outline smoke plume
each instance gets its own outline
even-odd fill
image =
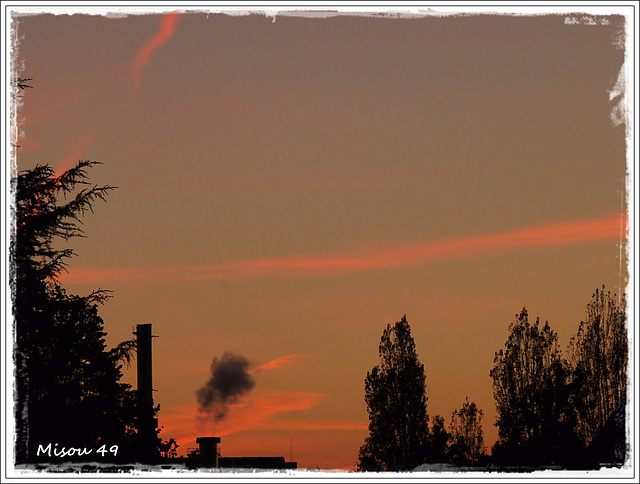
[[[217,422],[225,417],[231,404],[235,403],[238,399],[250,391],[255,385],[253,378],[248,371],[249,361],[243,356],[225,352],[221,358],[215,357],[211,364],[211,377],[202,388],[196,392],[200,412]]]

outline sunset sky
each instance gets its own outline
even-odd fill
[[[483,428],[488,449],[497,438],[490,372],[495,352],[504,346],[510,324],[523,307],[557,331],[564,349],[577,330],[593,291],[604,284],[613,293],[625,292],[629,280],[626,233],[633,207],[627,184],[627,121],[629,69],[625,65],[625,18],[630,8],[503,9],[434,8],[325,9],[314,13],[297,9],[126,8],[48,7],[17,8],[13,17],[12,75],[33,79],[18,111],[17,170],[48,163],[60,172],[83,158],[104,162],[88,171],[92,183],[119,187],[82,220],[86,238],[69,241],[77,254],[61,281],[70,293],[85,294],[102,287],[114,295],[100,310],[111,347],[130,337],[137,323],[153,323],[154,386],[162,439],[176,438],[184,455],[198,436],[220,435],[222,456],[286,456],[305,468],[338,469],[354,467],[368,428],[363,379],[376,363],[382,330],[407,315],[426,376],[429,415],[450,416],[468,397],[484,411]],[[247,358],[256,385],[229,407],[227,417],[216,423],[199,415],[196,393],[209,379],[212,360],[227,352]],[[135,364],[125,372],[125,380],[135,386]]]

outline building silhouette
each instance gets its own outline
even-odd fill
[[[199,448],[193,450],[189,453],[186,461],[186,465],[191,468],[208,468],[231,469],[262,469],[266,470],[291,469],[297,469],[297,462],[287,462],[284,457],[280,456],[275,457],[269,456],[251,456],[223,457],[219,455],[218,445],[221,441],[221,437],[196,437]]]

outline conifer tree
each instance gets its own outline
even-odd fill
[[[113,186],[88,186],[87,169],[99,163],[85,160],[59,175],[47,164],[21,172],[12,181],[15,200],[11,246],[11,279],[15,342],[16,460],[18,464],[52,459],[49,455],[38,452],[40,446],[56,443],[60,446],[86,447],[96,449],[103,444],[109,449],[117,444],[118,453],[110,452],[105,458],[124,459],[134,433],[135,399],[129,385],[120,382],[123,351],[129,358],[131,345],[126,343],[111,351],[106,348],[104,325],[97,308],[110,296],[107,291],[97,290],[86,296],[68,294],[58,281],[58,277],[74,253],[73,249],[61,247],[61,242],[84,235],[79,225],[81,216],[92,209],[95,201],[104,199]]]

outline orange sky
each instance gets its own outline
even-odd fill
[[[416,15],[411,18],[343,12],[339,15],[184,12],[168,5],[167,9],[108,16],[79,6],[76,15],[49,15],[47,9],[13,19],[17,42],[11,54],[19,76],[33,78],[18,110],[21,128],[16,161],[19,170],[47,162],[60,172],[82,157],[104,162],[90,171],[91,182],[119,187],[83,219],[86,237],[69,243],[78,252],[61,280],[70,292],[84,294],[98,288],[113,290],[113,298],[101,308],[110,346],[129,338],[136,323],[153,323],[154,387],[163,439],[176,438],[184,455],[200,435],[220,435],[222,455],[282,455],[307,468],[342,469],[353,467],[368,430],[363,378],[378,361],[378,345],[383,329],[406,314],[427,376],[428,413],[449,419],[468,397],[483,410],[486,442],[490,448],[497,436],[490,372],[494,355],[505,343],[509,324],[525,305],[531,317],[549,321],[564,346],[576,331],[593,291],[602,285],[619,294],[627,287],[626,233],[632,227],[627,184],[627,133],[620,123],[617,80],[624,72],[623,8],[590,8],[590,18],[563,10],[505,12],[501,15]],[[247,357],[256,386],[231,406],[226,418],[217,423],[200,419],[195,393],[209,379],[211,361],[227,351]],[[135,369],[126,369],[125,380],[135,385]]]

